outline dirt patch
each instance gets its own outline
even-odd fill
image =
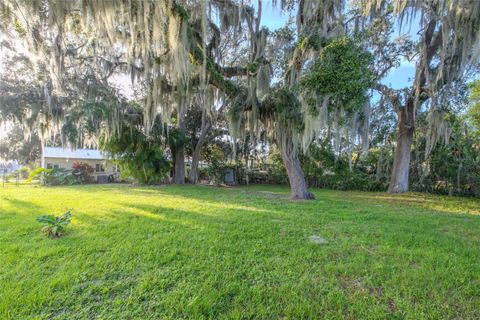
[[[313,235],[309,237],[309,241],[314,243],[320,245],[328,244],[328,241],[324,238],[317,235]]]

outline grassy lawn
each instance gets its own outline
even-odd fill
[[[123,186],[35,187],[9,185],[0,190],[0,319],[90,319],[229,318],[446,319],[480,319],[480,200],[410,194],[395,196],[382,193],[343,192],[316,190],[317,200],[308,202],[288,201],[288,188],[262,186],[235,188],[217,188],[198,186],[148,188]],[[64,238],[50,239],[40,233],[41,226],[34,218],[49,213],[58,215],[70,209],[74,217]],[[321,237],[329,243],[319,245],[310,240],[311,235]]]

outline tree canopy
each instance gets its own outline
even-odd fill
[[[232,0],[100,1],[81,0],[63,1],[25,1],[3,0],[0,5],[2,23],[0,30],[8,39],[8,46],[13,47],[17,36],[24,41],[27,54],[19,58],[32,77],[2,79],[1,120],[16,119],[29,131],[35,130],[43,142],[55,136],[62,144],[99,146],[100,142],[113,153],[130,159],[131,168],[143,175],[145,182],[163,169],[164,149],[170,148],[176,184],[185,182],[185,151],[190,147],[196,165],[188,180],[196,182],[200,150],[208,139],[208,132],[227,110],[229,140],[236,146],[241,142],[277,144],[288,175],[294,198],[310,198],[300,160],[318,146],[330,145],[337,160],[346,154],[349,170],[374,147],[392,145],[395,149],[391,171],[390,192],[408,191],[412,149],[421,146],[424,162],[440,142],[447,146],[452,132],[452,105],[460,106],[467,77],[474,74],[480,52],[480,2],[472,0],[449,0],[427,1],[387,0],[332,1],[292,0],[272,1],[274,7],[293,17],[282,29],[270,30],[263,24],[264,5],[262,1],[250,2]],[[402,59],[414,62],[415,72],[412,86],[402,89],[391,88],[382,81],[387,74],[402,63]],[[200,109],[198,142],[192,148],[187,145],[189,115],[194,104]],[[115,84],[128,78],[135,95],[136,108]],[[404,32],[405,28],[417,29],[418,38],[393,36],[394,31]],[[426,128],[421,144],[415,137],[415,126]],[[146,158],[135,158],[139,149],[152,151],[142,153]],[[135,165],[159,160],[159,166]],[[368,135],[382,130],[384,137]],[[398,126],[394,138],[392,125]],[[470,113],[475,119],[475,105]]]

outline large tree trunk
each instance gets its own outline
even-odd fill
[[[185,182],[185,162],[184,147],[182,146],[175,149],[175,156],[174,177],[174,183],[177,184],[184,184]]]
[[[198,180],[198,170],[200,155],[201,147],[199,143],[197,143],[194,150],[192,157],[192,161],[189,176],[189,182],[192,184],[196,184]]]
[[[211,127],[211,125],[207,125],[206,127],[202,128],[202,130],[193,152],[192,157],[191,169],[189,175],[189,182],[193,184],[197,183],[198,179],[198,169],[201,149],[206,141],[207,141],[207,133],[208,131]]]
[[[201,150],[204,144],[208,141],[212,139],[217,135],[213,134],[215,135],[209,134],[212,128],[216,119],[209,118],[209,117],[205,108],[202,113],[200,134],[192,155],[192,159],[191,170],[189,174],[189,182],[193,184],[197,183],[198,179],[198,169],[200,157]],[[222,113],[224,109],[227,105],[225,102],[217,111],[217,116]]]
[[[398,108],[398,130],[397,141],[395,150],[394,161],[390,184],[389,185],[388,192],[395,193],[407,192],[409,188],[409,172],[411,152],[411,148],[413,140],[415,117],[414,98],[409,98],[405,107]]]
[[[286,168],[288,176],[291,189],[291,198],[295,200],[307,200],[314,199],[314,195],[308,191],[304,175],[298,155],[297,151],[293,148],[293,144],[289,141],[289,142],[280,147],[283,161]]]
[[[174,184],[185,184],[185,149],[184,145],[176,146],[175,150],[174,161],[175,161],[174,166]],[[185,135],[185,112],[182,110],[178,112],[178,125],[179,133]]]

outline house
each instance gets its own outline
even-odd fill
[[[92,149],[79,149],[73,150],[60,147],[44,147],[43,150],[41,160],[41,167],[48,169],[62,168],[65,169],[72,169],[72,165],[78,162],[85,163],[94,168],[94,173],[92,174],[98,183],[104,183],[109,181],[109,177],[116,177],[118,174],[118,168],[106,154],[98,150]]]
[[[16,171],[21,168],[21,165],[19,164],[15,161],[2,161],[0,158],[0,176],[15,172]]]

